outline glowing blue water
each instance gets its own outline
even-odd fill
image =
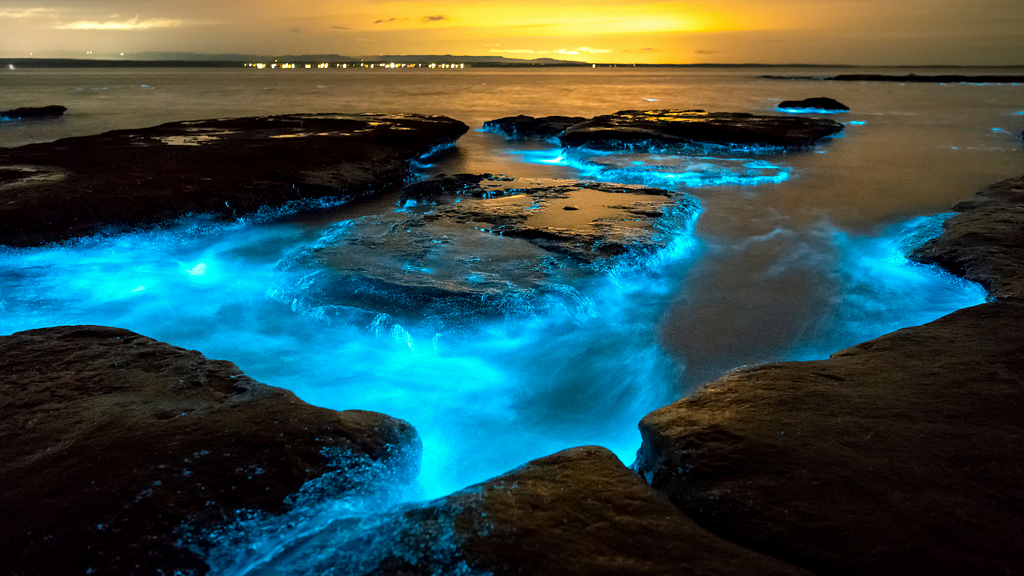
[[[792,114],[831,114],[848,113],[848,110],[837,110],[818,108],[778,108],[778,110],[784,112]]]

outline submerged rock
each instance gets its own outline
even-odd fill
[[[535,138],[548,139],[556,137],[569,127],[587,120],[583,117],[550,116],[538,118],[524,115],[513,116],[487,121],[483,126],[484,130],[504,135],[507,139],[516,139]]]
[[[753,553],[705,531],[675,509],[669,501],[647,485],[602,447],[574,448],[541,458],[503,475],[426,504],[415,505],[382,520],[374,538],[361,541],[357,549],[348,533],[352,520],[338,520],[283,553],[275,561],[300,574],[401,574],[409,576],[442,574],[489,575],[672,576],[683,574],[748,576],[752,574],[807,575],[803,571],[772,558]]]
[[[408,186],[402,196],[403,207],[395,212],[340,223],[326,233],[316,245],[285,265],[284,271],[296,279],[292,287],[281,289],[278,298],[338,314],[361,310],[370,314],[383,313],[405,320],[439,319],[447,325],[460,325],[480,316],[515,316],[533,307],[531,302],[548,293],[564,294],[571,279],[585,277],[628,259],[643,261],[672,241],[673,233],[690,226],[700,210],[695,199],[687,195],[648,187],[565,180],[517,179],[501,176],[464,174],[434,179]]]
[[[997,297],[1018,299],[1024,296],[1024,176],[1006,180],[982,190],[973,198],[954,205],[952,210],[957,213],[944,223],[942,234],[926,243],[912,254],[913,258],[923,263],[939,265],[954,274],[979,283]]]
[[[1024,421],[1019,417],[1024,409],[1024,306],[1001,301],[962,310],[923,326],[907,328],[837,353],[828,360],[771,364],[737,370],[690,397],[648,414],[640,424],[643,441],[636,467],[690,517],[712,532],[754,550],[804,567],[815,573],[845,575],[892,574],[1024,574],[1024,500]]]
[[[76,237],[162,223],[190,213],[210,213],[225,219],[251,214],[265,207],[276,208],[295,201],[313,207],[326,198],[335,202],[376,191],[402,181],[408,173],[409,161],[453,142],[469,129],[465,124],[442,116],[360,114],[356,115],[318,114],[178,122],[143,129],[123,130],[0,151],[0,169],[5,175],[0,182],[0,243],[16,247],[34,246]]]
[[[376,467],[400,480],[416,477],[420,440],[411,425],[381,414],[359,411],[338,412],[308,405],[287,391],[255,382],[229,362],[209,360],[197,352],[180,349],[122,329],[93,326],[45,328],[0,337],[0,403],[4,416],[0,423],[0,537],[5,574],[202,574],[207,569],[199,550],[187,548],[190,533],[213,527],[247,511],[278,513],[288,508],[288,498],[313,478],[331,478],[321,489],[344,493],[352,488],[345,472]]]
[[[815,112],[819,111],[832,112],[846,112],[850,110],[849,107],[833,99],[825,97],[814,97],[798,101],[790,100],[784,101],[779,104],[777,108],[783,111],[792,111],[796,112],[805,111]]]
[[[859,81],[917,83],[1019,83],[1024,82],[1024,76],[1018,75],[919,75],[915,74],[901,75],[861,74],[845,74],[824,79],[838,81]]]
[[[66,112],[67,108],[63,106],[55,105],[40,107],[24,107],[0,112],[0,121],[6,121],[59,118]]]
[[[795,149],[813,146],[818,140],[843,131],[843,125],[832,120],[800,117],[755,115],[744,113],[710,113],[700,110],[653,110],[645,111],[629,110],[594,118],[567,128],[558,138],[563,146],[613,150],[629,150],[672,151],[694,148],[718,147],[730,151],[745,149]]]

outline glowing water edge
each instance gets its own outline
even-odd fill
[[[564,151],[549,143],[509,142],[499,135],[469,131],[452,151],[416,164],[425,174],[506,174],[519,178],[581,178],[660,187],[694,196],[701,209],[672,211],[660,222],[661,250],[634,253],[603,266],[573,267],[526,242],[467,228],[441,247],[435,259],[379,258],[353,250],[345,270],[362,267],[379,279],[407,275],[424,285],[474,281],[498,294],[499,304],[483,315],[453,313],[437,322],[411,320],[322,298],[320,280],[328,273],[308,257],[327,241],[377,234],[408,208],[395,195],[304,214],[277,214],[224,224],[196,216],[153,230],[29,250],[0,250],[0,334],[52,325],[93,324],[117,326],[231,362],[259,381],[293,390],[306,402],[331,408],[375,410],[414,424],[424,443],[421,476],[413,486],[394,485],[381,470],[366,469],[362,490],[345,498],[324,498],[318,481],[307,485],[292,512],[278,518],[252,517],[201,536],[217,543],[208,560],[217,574],[365,574],[385,555],[404,556],[398,536],[409,529],[393,511],[404,503],[441,496],[566,447],[596,443],[608,447],[628,466],[639,445],[638,420],[740,364],[827,357],[836,350],[985,301],[983,289],[907,259],[908,249],[938,232],[944,210],[984,185],[1021,173],[1019,88],[1008,86],[933,86],[762,79],[760,69],[686,70],[618,70],[467,70],[457,73],[256,75],[257,71],[197,70],[20,71],[4,77],[0,93],[11,106],[53,101],[70,106],[66,118],[54,123],[2,123],[0,145],[9,146],[177,120],[298,112],[417,112],[447,115],[479,128],[487,120],[518,114],[590,116],[649,106],[775,114],[779,99],[827,92],[850,106],[845,136],[798,153],[661,155]],[[458,544],[452,540],[429,553],[450,556]],[[474,260],[485,254],[505,258],[496,264]]]

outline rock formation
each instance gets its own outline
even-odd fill
[[[297,200],[314,205],[324,197],[337,201],[373,192],[401,182],[407,176],[409,161],[453,142],[469,128],[463,123],[440,116],[360,114],[356,115],[318,114],[178,122],[138,130],[123,130],[0,151],[0,244],[16,247],[34,246],[112,230],[122,230],[162,223],[189,213],[209,213],[225,219],[253,213],[264,207],[275,208]]]
[[[568,127],[587,120],[583,117],[550,116],[538,118],[524,115],[513,116],[488,121],[483,124],[483,130],[504,135],[508,139],[524,139],[531,138],[548,139],[556,137]]]
[[[32,120],[37,119],[48,119],[61,117],[66,112],[67,108],[63,106],[55,105],[40,107],[23,107],[0,112],[0,121]]]
[[[777,108],[782,111],[804,112],[802,111],[813,112],[823,111],[826,112],[846,112],[850,110],[849,107],[833,99],[825,97],[815,97],[797,101],[791,100],[784,101],[779,104]]]
[[[180,349],[122,329],[91,326],[44,328],[0,337],[0,487],[0,550],[4,574],[144,574],[205,573],[201,551],[180,545],[193,532],[233,520],[238,512],[279,513],[306,481],[329,474],[331,491],[346,493],[354,470],[375,470],[383,480],[406,481],[416,476],[419,457],[419,438],[410,424],[379,414],[360,411],[337,412],[308,405],[289,392],[253,381],[229,362],[209,360],[197,352]]]
[[[842,124],[826,119],[785,116],[761,116],[744,113],[710,113],[700,110],[652,110],[646,111],[628,110],[595,118],[569,127],[558,138],[563,146],[614,150],[625,149],[651,151],[670,151],[710,146],[731,150],[744,149],[800,149],[812,146],[821,139],[843,131]]]

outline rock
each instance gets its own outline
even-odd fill
[[[512,117],[507,117],[488,121],[484,123],[483,130],[493,132],[504,135],[508,139],[520,139],[533,138],[548,139],[555,138],[570,126],[585,121],[585,117],[552,116],[537,118],[531,116],[520,115]]]
[[[544,294],[562,294],[568,278],[588,277],[630,257],[640,259],[665,247],[673,236],[663,229],[690,226],[700,210],[697,201],[688,195],[647,187],[567,180],[515,179],[505,176],[463,174],[444,176],[408,186],[402,195],[403,208],[393,213],[371,216],[344,223],[327,232],[312,249],[299,254],[284,266],[296,282],[277,293],[282,302],[299,302],[330,314],[350,314],[353,308],[368,313],[370,318],[381,312],[406,322],[440,321],[446,326],[465,325],[474,319],[524,313]]]
[[[950,272],[981,284],[995,297],[1019,299],[1024,293],[1024,176],[1006,180],[982,190],[972,199],[954,205],[952,210],[957,213],[944,223],[944,233],[926,243],[912,254],[913,258],[923,263],[939,265]]]
[[[67,109],[65,106],[54,105],[42,107],[24,107],[0,112],[0,121],[7,121],[56,118],[62,117]]]
[[[842,124],[826,119],[785,116],[757,116],[745,113],[710,113],[699,110],[659,110],[643,111],[629,110],[594,118],[567,128],[558,138],[563,146],[616,150],[649,150],[653,152],[683,150],[693,147],[713,146],[735,151],[749,148],[796,149],[813,146],[818,140],[843,131]]]
[[[360,411],[337,412],[305,404],[290,392],[253,381],[229,362],[209,360],[197,352],[180,349],[122,329],[93,326],[74,326],[33,330],[0,337],[0,481],[0,550],[5,574],[203,574],[207,569],[199,551],[180,546],[190,531],[219,525],[244,510],[275,514],[288,509],[288,501],[309,479],[330,477],[337,492],[349,490],[345,471],[377,467],[405,480],[416,477],[420,439],[410,424],[379,414]]]
[[[1013,302],[994,302],[962,310],[926,325],[904,329],[837,353],[828,360],[771,364],[736,370],[690,397],[648,414],[640,424],[643,440],[636,467],[685,513],[711,532],[758,552],[796,564],[819,574],[851,575],[902,574],[1024,574],[1024,430],[1024,306]]]
[[[845,74],[824,79],[838,81],[857,81],[915,83],[1019,83],[1024,82],[1024,76],[1018,75],[929,75],[923,76],[914,74],[902,75],[858,74]]]
[[[552,576],[723,574],[745,575],[754,574],[798,575],[807,573],[772,558],[758,555],[717,537],[695,525],[602,447],[573,448],[533,461],[506,474],[429,503],[414,506],[381,521],[380,532],[388,534],[362,544],[365,555],[356,570],[345,531],[348,524],[342,519],[284,553],[278,563],[298,567],[297,573],[434,575],[439,574],[470,574]]]
[[[0,169],[7,174],[0,185],[0,244],[16,247],[34,246],[102,232],[155,225],[191,213],[210,213],[223,220],[253,213],[264,207],[279,208],[292,201],[308,208],[365,194],[402,182],[408,173],[409,161],[453,142],[469,128],[461,122],[438,116],[365,114],[361,115],[316,114],[179,122],[143,129],[117,131],[0,151]]]
[[[777,108],[781,111],[806,112],[817,112],[821,111],[828,112],[849,112],[849,107],[833,99],[824,97],[815,97],[797,101],[791,100],[784,101],[779,104]]]

